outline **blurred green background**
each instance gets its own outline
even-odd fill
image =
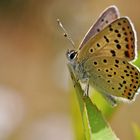
[[[130,17],[134,24],[137,32],[138,40],[138,47],[140,44],[139,42],[140,38],[140,22],[139,18],[140,8],[140,0],[109,0],[105,1],[97,0],[49,0],[0,0],[0,140],[72,140],[76,139],[74,126],[81,127],[78,122],[80,118],[75,118],[78,120],[72,121],[77,111],[76,109],[77,105],[76,98],[73,92],[70,92],[70,77],[67,70],[65,54],[67,48],[71,47],[68,41],[62,37],[62,33],[57,25],[56,20],[58,18],[63,22],[66,28],[71,35],[77,47],[89,28],[104,9],[111,5],[116,5],[119,9],[121,14]],[[138,96],[135,102],[131,104],[122,104],[109,119],[112,128],[121,140],[133,140],[134,138],[132,127],[133,122],[140,126],[140,114],[139,110],[140,102],[140,96]]]

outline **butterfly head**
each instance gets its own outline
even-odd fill
[[[69,62],[74,62],[77,57],[77,53],[78,55],[77,51],[73,50],[68,50],[66,54],[66,56]]]

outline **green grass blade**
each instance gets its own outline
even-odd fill
[[[119,106],[119,104],[117,107],[113,107],[102,97],[101,93],[97,92],[96,90],[92,90],[92,92],[91,97],[90,97],[93,102],[94,102],[95,105],[96,103],[97,108],[100,110],[107,120],[110,120],[117,110],[118,110]]]
[[[83,91],[79,83],[76,79],[74,75],[70,66],[68,64],[72,80],[75,87],[77,97],[80,109],[83,125],[84,129],[84,133],[86,140],[116,140],[118,139],[104,118],[101,113],[98,109],[92,102],[89,97],[85,96],[83,98]]]

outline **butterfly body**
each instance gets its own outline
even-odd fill
[[[118,10],[114,7],[110,7],[104,12],[94,26],[90,29],[80,46],[77,50],[71,50],[67,52],[67,56],[70,65],[71,65],[76,76],[81,82],[92,86],[100,92],[101,92],[104,97],[114,102],[115,104],[115,98],[125,99],[129,101],[134,99],[137,92],[140,86],[140,73],[137,67],[130,62],[135,59],[136,55],[136,36],[134,28],[129,18],[125,17],[119,17]]]

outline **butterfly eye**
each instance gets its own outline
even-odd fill
[[[71,61],[75,59],[77,55],[77,52],[73,50],[69,51],[68,51],[66,55],[67,55],[68,60]]]

